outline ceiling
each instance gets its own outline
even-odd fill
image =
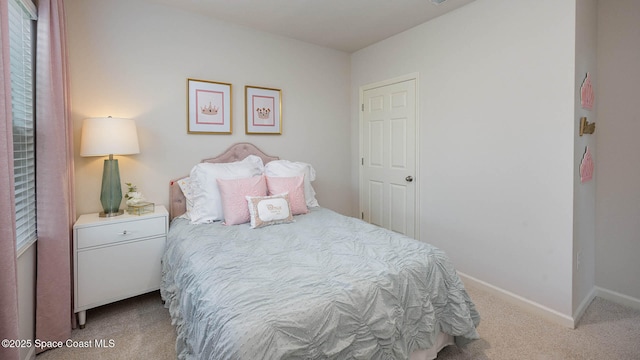
[[[330,48],[350,53],[411,28],[469,3],[474,0],[448,0],[437,6],[430,0],[258,0],[146,0],[148,1],[199,13],[206,16]]]

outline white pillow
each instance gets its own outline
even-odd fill
[[[177,180],[177,182],[186,200],[186,211],[180,218],[190,219],[190,212],[193,207],[193,192],[191,188],[191,181],[190,177],[186,177],[181,179]]]
[[[261,175],[265,169],[261,158],[254,155],[249,155],[244,160],[230,163],[200,163],[193,167],[190,174],[191,184],[191,188],[193,192],[193,206],[189,213],[191,220],[191,224],[198,224],[209,223],[224,219],[221,197],[216,179],[231,179],[246,178]]]
[[[315,180],[316,176],[315,170],[310,164],[301,162],[294,162],[286,160],[275,160],[267,163],[264,167],[265,176],[276,177],[294,177],[304,175],[304,190],[307,207],[315,207],[319,206],[318,202],[315,196],[316,193],[310,182]]]

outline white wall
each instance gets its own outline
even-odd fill
[[[524,3],[508,0],[478,0],[453,12],[352,54],[351,97],[357,99],[360,86],[417,71],[420,77],[420,173],[421,240],[430,242],[446,251],[461,272],[537,303],[568,318],[572,314],[573,205],[574,163],[575,1],[541,1]],[[356,99],[352,103],[352,164],[357,167],[358,117]],[[357,184],[357,173],[352,176],[352,184]]]
[[[573,285],[573,306],[574,318],[579,318],[590,302],[595,284],[595,215],[596,177],[592,180],[582,184],[579,167],[587,145],[597,165],[596,134],[579,136],[580,117],[587,117],[589,122],[597,122],[596,109],[590,111],[582,108],[580,98],[581,86],[587,73],[590,73],[590,77],[595,89],[598,90],[597,73],[597,0],[581,0],[576,2],[576,46],[575,81],[574,152],[574,214]],[[578,256],[580,260],[578,265]]]
[[[318,173],[314,185],[320,205],[350,214],[353,198],[349,185],[350,164],[349,79],[349,54],[256,31],[198,15],[138,0],[66,0],[65,5],[67,15],[72,107],[72,116],[75,126],[77,214],[101,210],[99,197],[103,158],[79,158],[81,121],[86,117],[109,116],[133,118],[138,126],[141,154],[119,158],[122,182],[133,182],[150,201],[167,205],[169,180],[188,174],[192,166],[204,158],[217,155],[236,142],[252,142],[269,154],[286,159],[310,162]],[[233,135],[188,135],[186,127],[186,78],[232,83]],[[283,135],[244,135],[244,88],[245,84],[282,89],[283,107]]]
[[[637,43],[640,36],[640,2],[633,0],[598,1],[598,82],[596,103],[598,123],[596,129],[598,152],[598,158],[595,165],[597,181],[596,198],[597,209],[596,234],[596,286],[633,298],[635,305],[640,307],[640,260],[640,176],[640,142],[637,137],[640,132],[640,114],[636,107],[639,101],[638,88],[640,81],[640,48]]]

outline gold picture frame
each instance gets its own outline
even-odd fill
[[[263,134],[278,135],[282,134],[282,91],[279,89],[251,86],[245,86],[245,134]]]
[[[232,85],[227,83],[187,78],[187,134],[232,134]]]

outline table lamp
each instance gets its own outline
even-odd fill
[[[108,118],[89,118],[84,120],[82,128],[80,156],[86,157],[91,156],[109,156],[104,161],[103,173],[100,199],[104,211],[99,214],[100,217],[111,217],[123,214],[124,210],[120,210],[120,205],[123,197],[118,164],[118,160],[113,158],[113,155],[139,154],[139,147],[135,122],[129,119],[106,117]]]

